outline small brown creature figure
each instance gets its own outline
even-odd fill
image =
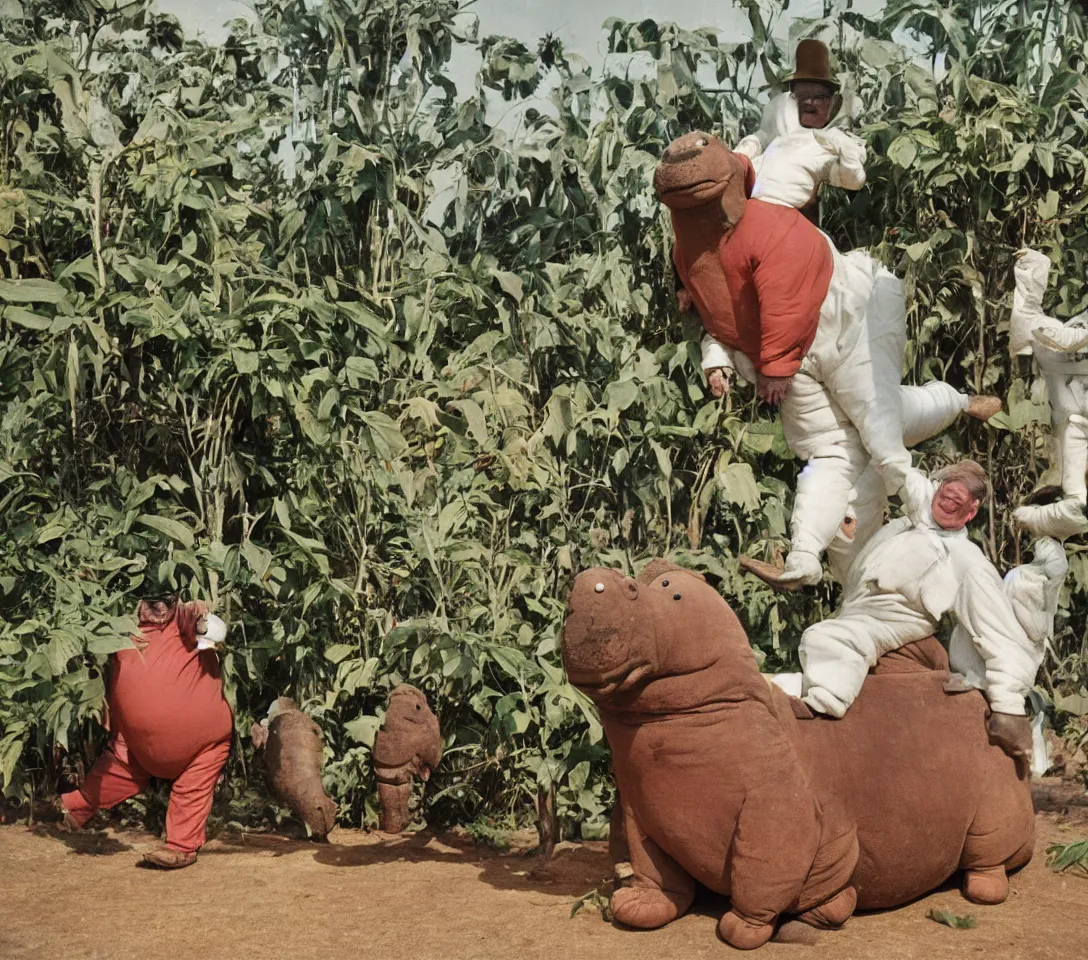
[[[277,699],[267,719],[252,726],[250,734],[254,749],[263,749],[266,769],[266,779],[274,796],[306,824],[315,840],[324,841],[335,825],[336,805],[325,793],[322,782],[323,735],[317,724],[299,709],[293,699],[282,697]]]
[[[392,690],[383,722],[376,736],[372,753],[381,809],[380,830],[387,833],[402,832],[412,820],[408,805],[412,794],[412,777],[417,776],[426,781],[442,758],[442,738],[437,718],[431,710],[424,695],[413,686],[403,684]]]

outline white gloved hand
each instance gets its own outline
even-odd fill
[[[925,473],[914,467],[906,472],[903,483],[898,492],[907,515],[915,525],[933,527],[932,512],[932,503],[935,492],[935,486]]]
[[[813,130],[816,140],[824,149],[838,157],[843,165],[851,167],[863,167],[866,159],[866,146],[865,141],[837,128]]]
[[[227,625],[222,619],[213,614],[209,613],[199,619],[196,630],[197,650],[211,649],[224,642],[227,634]]]

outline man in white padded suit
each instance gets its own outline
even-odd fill
[[[848,574],[838,615],[806,628],[799,645],[802,699],[814,711],[840,718],[851,707],[869,670],[883,654],[936,633],[945,613],[956,619],[949,649],[951,667],[957,673],[946,687],[950,693],[978,687],[988,699],[992,712],[988,725],[991,737],[1012,756],[1027,760],[1032,751],[1031,732],[1024,701],[1035,680],[1050,635],[1067,566],[1063,547],[1053,539],[1041,538],[1034,543],[1034,561],[1012,569],[1003,582],[994,566],[968,537],[966,528],[989,493],[986,474],[976,462],[964,459],[938,474],[930,490],[930,512],[922,522],[903,517],[886,524],[861,550]],[[776,682],[788,689],[787,674]]]
[[[1043,313],[1042,300],[1046,292],[1051,260],[1039,250],[1025,249],[1018,252],[1014,269],[1015,286],[1010,325],[1010,351],[1014,357],[1034,354],[1035,362],[1046,383],[1052,421],[1052,461],[1060,476],[1062,496],[1054,503],[1021,506],[1013,513],[1016,521],[1033,533],[1061,539],[1088,532],[1086,471],[1088,467],[1088,313],[1083,313],[1064,323]]]
[[[789,90],[772,99],[765,110],[760,130],[739,142],[733,150],[750,158],[757,174],[750,198],[798,208],[813,220],[821,182],[857,191],[865,184],[866,143],[843,129],[851,122],[836,81],[831,74],[829,49],[818,40],[803,40],[797,46],[795,71],[789,82]],[[888,498],[885,483],[876,467],[870,463],[853,485],[845,517],[828,516],[826,486],[815,471],[804,471],[799,479],[791,525],[794,543],[784,572],[746,559],[747,568],[780,589],[793,590],[820,580],[819,554],[826,548],[831,575],[841,583],[859,549],[883,524]],[[792,394],[783,409],[783,423],[791,447],[800,457],[847,463],[870,459],[850,421],[841,408],[821,402],[822,386],[809,378],[796,377],[791,386]],[[908,448],[945,430],[963,411],[983,422],[1002,408],[1000,399],[990,396],[971,397],[938,380],[920,387],[900,386],[903,444]],[[725,394],[734,369],[743,380],[757,380],[749,358],[724,346],[708,333],[702,340],[702,365],[714,396]],[[899,320],[905,343],[905,308],[900,281],[886,273],[876,281],[887,287],[882,307]]]

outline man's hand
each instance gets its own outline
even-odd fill
[[[986,723],[990,742],[1001,747],[1007,754],[1019,763],[1029,764],[1032,756],[1032,734],[1029,718],[1025,715],[1016,715],[994,712]]]
[[[838,157],[840,162],[851,167],[863,167],[866,157],[866,145],[864,141],[839,129],[831,128],[827,129],[814,130],[814,136],[818,143],[825,149]]]
[[[758,393],[761,399],[770,405],[777,406],[784,400],[792,382],[793,377],[767,377],[761,374],[758,378]]]
[[[708,369],[707,374],[708,384],[713,397],[720,399],[728,393],[731,385],[730,380],[730,371],[721,367]]]
[[[690,292],[684,287],[679,287],[676,291],[676,295],[679,307],[680,313],[686,313],[692,310],[694,306],[693,298]]]

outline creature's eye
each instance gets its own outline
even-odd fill
[[[670,580],[666,579],[662,581],[662,587],[668,587],[669,585],[669,581]]]
[[[708,142],[705,138],[699,138],[696,142],[696,146],[703,147],[707,146]]]
[[[416,703],[415,708],[417,711],[421,710],[421,705],[417,704]]]

